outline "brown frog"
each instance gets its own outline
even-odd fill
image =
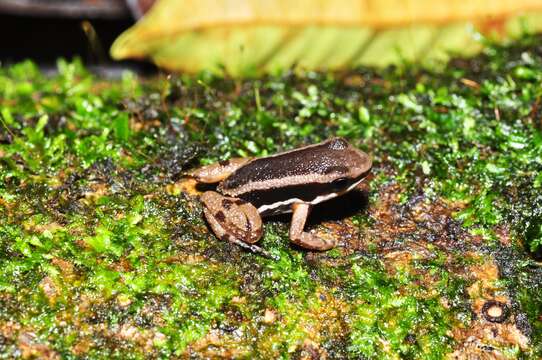
[[[313,250],[328,250],[336,245],[336,240],[325,240],[303,230],[312,206],[349,192],[365,179],[372,167],[371,158],[364,152],[355,148],[342,138],[333,138],[324,142],[307,146],[261,158],[236,158],[199,168],[189,174],[199,182],[209,184],[218,183],[216,191],[207,191],[200,196],[204,207],[204,215],[217,238],[232,242],[260,253],[266,252],[253,244],[261,238],[263,230],[261,217],[293,212],[289,235],[292,242],[302,247]]]

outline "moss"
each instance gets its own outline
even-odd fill
[[[55,353],[63,357],[229,357],[298,358],[306,356],[327,356],[331,358],[439,358],[467,348],[466,338],[479,336],[478,326],[489,326],[477,312],[481,302],[496,297],[509,303],[513,314],[506,324],[531,340],[527,345],[502,339],[491,345],[513,357],[537,358],[542,350],[540,250],[542,143],[541,127],[542,65],[539,38],[528,37],[508,46],[490,46],[479,58],[454,60],[438,73],[410,66],[375,70],[363,68],[345,73],[286,73],[260,79],[234,80],[209,74],[141,79],[127,72],[119,81],[105,81],[88,72],[79,61],[58,61],[58,73],[47,77],[30,61],[0,69],[0,353],[10,357],[25,351],[37,357]],[[325,253],[306,252],[289,244],[287,219],[270,219],[261,246],[280,258],[279,262],[263,258],[217,240],[207,231],[197,200],[179,185],[184,170],[233,156],[261,156],[337,135],[343,136],[372,155],[375,163],[367,196],[322,204],[310,226],[319,233],[339,239],[340,247]],[[493,263],[499,266],[498,274],[483,280]]]

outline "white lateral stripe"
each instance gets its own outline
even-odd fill
[[[355,187],[365,180],[365,177],[361,179],[357,182],[351,185],[345,192],[348,192],[355,188]]]
[[[352,184],[347,190],[340,194],[336,193],[330,193],[325,195],[321,195],[309,202],[311,205],[315,205],[341,195],[350,191],[362,182],[364,178],[357,182]],[[260,206],[257,210],[260,213],[280,207],[286,205],[292,204],[297,202],[302,203],[307,203],[307,202],[297,198],[292,198],[281,202],[277,202],[272,204]]]
[[[277,202],[269,205],[263,205],[258,208],[258,212],[261,213],[268,210],[271,210],[284,205],[288,205],[297,202],[305,202],[297,198],[293,198],[281,202]]]
[[[310,202],[310,204],[314,205],[319,203],[330,199],[338,196],[340,194],[334,193],[329,193],[331,194],[323,195],[319,196]]]
[[[296,198],[289,199],[281,202],[277,202],[272,204],[267,205],[263,205],[258,208],[258,212],[261,213],[265,211],[275,209],[275,208],[295,203],[308,203],[312,205],[315,205],[319,203],[330,199],[335,197],[339,195],[340,194],[334,193],[329,193],[331,194],[323,195],[319,196],[309,202]]]

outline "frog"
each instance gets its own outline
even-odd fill
[[[372,168],[372,159],[368,154],[353,146],[345,138],[335,137],[325,141],[278,153],[270,156],[254,158],[234,158],[201,167],[187,174],[199,184],[217,184],[216,190],[206,190],[200,197],[204,216],[212,231],[219,239],[237,244],[250,250],[270,256],[267,252],[255,244],[263,235],[262,218],[287,213],[292,213],[289,231],[289,238],[291,242],[305,249],[316,251],[324,251],[334,248],[337,244],[336,239],[325,239],[305,230],[305,225],[312,208],[316,205],[345,194],[356,188],[366,179]]]

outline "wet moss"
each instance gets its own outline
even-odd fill
[[[542,68],[540,38],[528,37],[507,46],[490,46],[476,59],[456,59],[435,73],[409,65],[399,68],[359,69],[345,73],[285,72],[276,76],[249,80],[235,80],[208,74],[140,79],[127,72],[119,82],[96,78],[77,61],[58,61],[58,74],[46,76],[30,61],[0,69],[0,352],[4,357],[127,358],[161,357],[362,358],[441,358],[451,354],[539,358],[542,350],[540,250],[542,148],[541,95]],[[206,228],[196,197],[183,181],[183,172],[196,166],[235,156],[260,156],[339,135],[373,155],[375,168],[361,196],[351,196],[319,206],[309,226],[321,235],[337,237],[340,247],[325,253],[309,252],[289,244],[287,218],[274,218],[267,222],[261,246],[281,259],[274,262],[215,239]],[[511,311],[502,324],[484,321],[482,310],[489,300],[505,304]]]

